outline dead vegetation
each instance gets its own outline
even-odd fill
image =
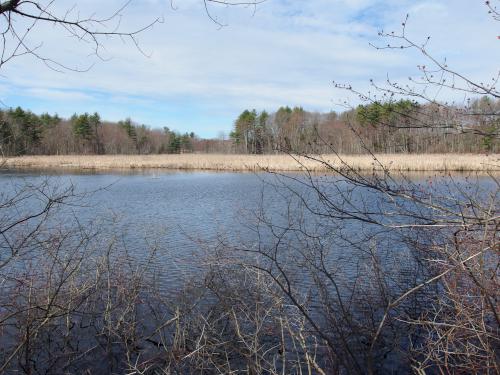
[[[184,154],[180,155],[104,155],[94,156],[90,155],[32,156],[27,156],[8,158],[5,165],[10,168],[63,169],[87,169],[96,170],[119,169],[158,169],[191,170],[238,171],[255,171],[259,170],[280,171],[302,171],[307,170],[317,172],[330,171],[329,165],[338,168],[351,168],[361,171],[387,170],[394,171],[478,171],[483,172],[500,170],[500,156],[495,154],[489,155],[455,154],[405,154],[357,155],[323,155],[315,157],[315,160],[299,156],[293,158],[286,154],[274,155],[228,155],[206,154]]]

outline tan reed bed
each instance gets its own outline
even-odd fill
[[[261,169],[266,169],[274,171],[300,171],[306,167],[312,171],[320,172],[328,169],[321,163],[301,157],[298,162],[288,155],[233,155],[211,154],[182,154],[180,155],[81,155],[35,156],[26,156],[9,158],[5,159],[5,166],[13,168],[54,169],[93,169],[97,170],[118,169],[156,169],[234,171],[253,171]],[[500,171],[500,154],[489,155],[457,154],[381,154],[376,157],[389,170],[396,171]],[[369,155],[343,155],[342,161],[354,169],[361,171],[381,170],[380,165]],[[338,167],[343,165],[341,160],[335,155],[316,156]]]

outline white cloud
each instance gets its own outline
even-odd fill
[[[346,93],[333,90],[332,80],[350,83],[365,90],[370,78],[384,80],[388,71],[393,78],[412,76],[421,57],[410,51],[378,51],[368,45],[369,41],[377,41],[377,29],[397,30],[407,12],[411,12],[408,33],[419,40],[432,35],[431,50],[439,56],[448,56],[453,66],[475,77],[486,77],[498,71],[499,49],[494,22],[489,19],[484,6],[465,0],[431,1],[387,0],[310,0],[306,2],[291,0],[269,0],[258,7],[255,16],[250,8],[211,7],[213,14],[230,26],[220,29],[207,17],[199,0],[177,0],[173,11],[168,0],[135,0],[124,13],[122,23],[131,28],[146,24],[157,16],[163,16],[165,21],[140,36],[141,48],[153,54],[148,59],[136,51],[130,41],[123,43],[119,40],[106,41],[105,55],[110,61],[98,63],[87,73],[55,73],[31,58],[20,58],[5,68],[3,83],[16,89],[3,90],[2,96],[8,105],[20,105],[43,97],[48,111],[58,112],[61,99],[69,112],[77,111],[87,105],[105,109],[106,113],[132,117],[158,126],[175,119],[166,116],[160,107],[175,107],[190,114],[176,120],[182,130],[190,130],[196,123],[200,126],[194,130],[204,135],[215,135],[214,124],[206,117],[211,115],[227,118],[220,126],[222,130],[228,130],[234,117],[246,107],[271,110],[280,104],[300,105],[313,110],[330,110]],[[33,43],[44,40],[42,52],[69,65],[86,66],[95,60],[85,46],[52,27],[39,27],[31,37]],[[121,0],[100,1],[89,0],[79,6],[84,14],[97,9],[105,15],[121,5]],[[55,4],[60,11],[72,7],[73,1],[61,0]],[[204,124],[212,130],[204,132]],[[9,91],[13,99],[9,102]]]
[[[62,101],[90,101],[94,98],[92,96],[78,91],[63,90],[48,88],[40,88],[35,87],[31,88],[27,88],[23,91],[34,98]]]

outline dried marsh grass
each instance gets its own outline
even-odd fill
[[[115,169],[156,169],[235,171],[253,171],[263,169],[274,171],[301,171],[306,166],[309,170],[319,172],[327,170],[323,163],[301,157],[294,158],[288,155],[233,155],[211,154],[183,154],[179,155],[69,155],[47,156],[27,156],[8,158],[5,163],[7,167],[16,168],[55,169],[94,169],[98,170]],[[345,155],[340,158],[335,155],[324,155],[316,157],[337,167],[348,166],[361,171],[370,171],[382,169],[381,164],[390,170],[401,171],[500,171],[500,155],[456,154],[382,154],[377,156],[378,162],[369,155]]]

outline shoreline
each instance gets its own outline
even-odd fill
[[[249,155],[227,154],[163,154],[161,155],[64,155],[42,156],[26,156],[5,158],[3,167],[10,169],[67,170],[120,170],[151,169],[207,171],[256,171],[265,170],[279,172],[297,172],[307,170],[314,172],[326,172],[330,170],[323,164],[299,156],[297,161],[288,155]],[[377,160],[390,171],[411,172],[500,172],[500,154],[485,155],[475,154],[377,154]],[[339,168],[347,165],[357,171],[381,171],[382,167],[369,155],[332,155],[322,155],[317,157]]]

